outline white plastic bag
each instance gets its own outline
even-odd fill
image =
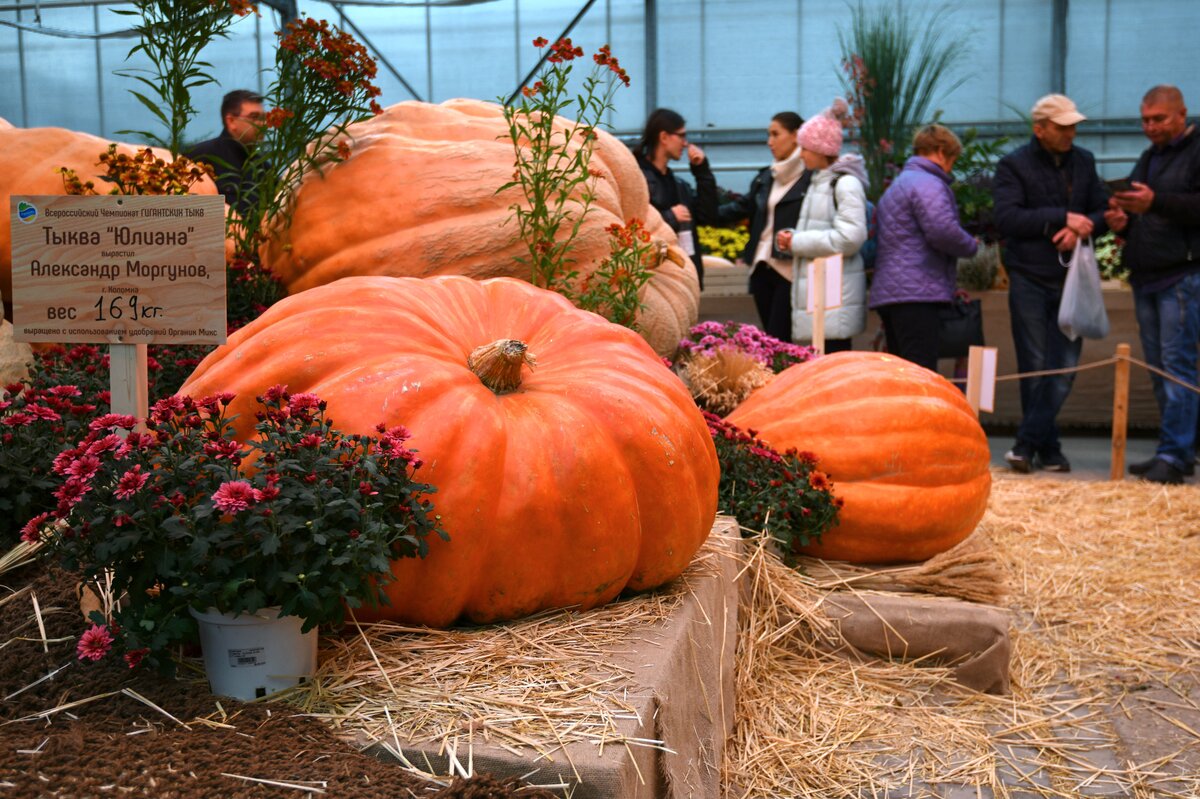
[[[1109,331],[1109,323],[1104,304],[1100,281],[1099,267],[1090,237],[1085,240],[1081,239],[1077,242],[1070,260],[1066,265],[1068,271],[1063,290],[1058,315],[1058,325],[1065,335],[1073,341],[1080,337],[1098,339],[1106,337]]]

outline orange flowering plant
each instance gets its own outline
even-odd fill
[[[303,17],[278,30],[279,43],[276,51],[275,80],[267,91],[266,104],[270,106],[259,139],[244,168],[260,176],[255,200],[230,232],[242,257],[251,257],[268,234],[267,226],[280,230],[290,225],[291,199],[304,176],[326,164],[346,159],[351,154],[345,131],[350,124],[383,112],[376,99],[382,92],[374,83],[378,67],[364,46],[352,36],[326,21]]]
[[[606,45],[593,55],[594,67],[577,98],[568,94],[573,61],[585,53],[567,37],[552,44],[540,36],[533,43],[540,51],[550,46],[543,59],[550,64],[532,86],[523,86],[516,105],[505,103],[503,110],[514,152],[514,178],[499,188],[498,193],[518,186],[525,201],[511,206],[522,239],[530,255],[518,259],[530,268],[531,283],[569,296],[577,276],[570,254],[573,242],[594,199],[594,185],[599,176],[588,168],[594,148],[595,128],[610,109],[617,85],[629,86],[630,78]],[[555,127],[560,113],[574,106],[577,118],[563,127]]]
[[[640,297],[641,289],[653,274],[650,265],[653,247],[649,234],[639,220],[633,219],[625,225],[612,224],[608,229],[610,240],[610,255],[592,272],[583,279],[575,304],[581,308],[595,312],[612,322],[632,329],[636,329],[636,317],[642,305]]]

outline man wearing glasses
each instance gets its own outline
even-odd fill
[[[695,232],[697,224],[715,224],[718,210],[716,181],[704,152],[698,146],[688,143],[684,117],[669,109],[657,109],[649,116],[641,139],[634,148],[635,157],[647,181],[651,203],[677,235],[681,247],[693,260],[702,290],[704,284],[702,255]],[[668,166],[670,162],[686,157],[695,185],[695,190],[686,182],[676,176]]]
[[[253,175],[247,174],[246,163],[251,149],[259,139],[266,116],[262,95],[243,89],[229,92],[224,96],[221,107],[223,129],[218,137],[201,142],[193,147],[186,155],[194,161],[211,164],[216,174],[216,186],[228,204],[242,214],[254,203],[256,196],[256,181]]]

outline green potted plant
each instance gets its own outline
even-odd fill
[[[176,395],[156,402],[142,432],[134,429],[133,417],[110,414],[92,420],[87,436],[54,459],[56,509],[32,519],[23,532],[27,540],[43,534],[67,567],[102,579],[118,600],[110,618],[94,611],[93,626],[80,642],[80,657],[98,659],[115,647],[133,667],[145,662],[170,673],[174,666],[171,651],[197,639],[197,622],[218,613],[235,618],[292,618],[297,634],[344,622],[346,610],[384,600],[380,586],[390,579],[391,559],[425,555],[429,533],[442,534],[428,497],[435,489],[413,480],[422,461],[404,445],[409,433],[400,427],[378,429],[379,436],[343,435],[325,415],[325,403],[313,394],[291,394],[277,385],[260,397],[255,439],[246,443],[235,440],[228,411],[232,393],[198,399]],[[232,646],[225,652],[204,654],[214,691],[251,699],[262,685],[251,686],[249,696],[217,685],[212,654],[247,673],[263,655]],[[294,684],[304,671],[267,663],[270,675],[288,675],[283,684]],[[308,652],[315,653],[315,635],[309,635]],[[283,686],[269,683],[266,693]]]

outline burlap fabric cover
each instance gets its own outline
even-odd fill
[[[611,662],[634,673],[627,687],[628,701],[636,708],[639,719],[619,723],[624,736],[664,741],[670,752],[613,742],[602,749],[587,743],[569,744],[546,758],[531,750],[522,757],[474,738],[470,751],[475,771],[501,777],[524,774],[534,785],[560,781],[573,784],[572,799],[718,799],[725,738],[731,732],[734,715],[734,654],[738,624],[736,578],[740,566],[732,550],[741,547],[735,520],[718,516],[713,529],[714,536],[727,543],[728,553],[700,565],[695,561],[681,579],[688,580],[688,589],[675,613],[655,626],[631,629],[627,637],[611,649]],[[427,760],[438,773],[447,773],[447,757],[439,753],[439,745],[401,743],[408,761],[424,765]],[[466,763],[465,743],[458,744],[457,759]],[[378,745],[372,751],[386,760],[393,756]]]
[[[1009,666],[1011,647],[1009,636],[1010,612],[1005,609],[942,597],[874,592],[834,592],[826,598],[822,609],[838,624],[848,654],[908,660],[917,659],[951,667],[956,681],[981,692],[1003,695],[1009,692]]]

